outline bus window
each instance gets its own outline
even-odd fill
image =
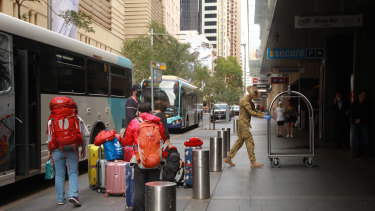
[[[71,55],[66,53],[56,52],[56,69],[57,75],[58,91],[60,92],[83,93],[85,93],[85,85],[84,80],[85,76],[84,67],[84,58],[82,57]]]
[[[125,97],[126,95],[126,85],[125,87],[126,82],[126,78],[124,77],[117,76],[113,74],[112,76],[111,74],[111,95],[117,96],[121,96]]]
[[[0,94],[2,94],[10,90],[11,86],[10,70],[9,66],[10,60],[9,52],[7,49],[9,44],[8,39],[9,38],[4,35],[1,35],[0,33]]]
[[[91,94],[96,94],[107,95],[108,93],[108,65],[107,65],[102,62],[94,60],[88,59],[87,62],[87,73],[88,93]]]

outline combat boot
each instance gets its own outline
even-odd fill
[[[257,168],[265,166],[264,165],[260,163],[255,162],[257,161],[252,161],[251,164],[251,168]]]
[[[224,162],[228,163],[228,164],[233,167],[236,165],[230,160],[232,159],[228,157],[224,159]]]

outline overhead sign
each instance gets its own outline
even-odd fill
[[[285,82],[285,78],[283,77],[271,77],[271,84],[284,84]]]
[[[348,27],[358,27],[363,26],[363,19],[362,14],[358,14],[356,15],[346,15],[324,16],[295,16],[295,28],[329,28]]]
[[[258,84],[271,84],[271,78],[269,77],[262,77],[258,78]]]
[[[267,49],[267,59],[304,59],[323,58],[324,54],[324,49],[322,48],[289,48],[285,49]]]
[[[272,72],[276,74],[291,73],[304,73],[304,67],[274,67],[272,70]]]
[[[164,63],[157,62],[153,61],[152,64],[153,69],[156,70],[154,69],[162,70],[166,70],[167,68],[166,69],[166,64]]]

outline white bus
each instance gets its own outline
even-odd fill
[[[35,175],[46,172],[44,166],[47,160],[46,130],[47,122],[50,113],[49,102],[54,96],[69,96],[78,104],[79,114],[88,126],[91,136],[86,139],[93,144],[94,138],[99,131],[105,128],[121,130],[125,117],[125,107],[126,99],[130,94],[132,83],[132,65],[130,60],[39,27],[1,13],[0,14],[0,128],[0,186],[5,185]]]
[[[197,91],[197,87],[188,83],[187,81],[181,78],[174,76],[162,76],[162,83],[154,83],[154,101],[161,101],[165,102],[168,106],[166,113],[167,119],[168,128],[173,129],[181,129],[188,128],[192,126],[198,126],[200,121],[203,117],[203,110],[202,97]],[[144,80],[141,85],[142,87],[142,102],[151,102],[151,80]]]

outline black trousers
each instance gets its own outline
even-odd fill
[[[134,211],[144,211],[145,209],[145,185],[147,182],[158,181],[160,180],[160,170],[158,169],[142,169],[140,168],[136,165],[134,168],[134,174],[135,192],[134,207]]]

